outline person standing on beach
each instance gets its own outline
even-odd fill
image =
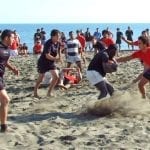
[[[110,37],[109,31],[105,30],[102,31],[102,35],[103,37],[99,40],[102,41],[104,43],[107,48],[111,45],[115,44],[114,39],[113,41],[112,37]]]
[[[56,30],[58,29],[53,29],[51,32],[51,39],[47,40],[44,46],[43,52],[42,53],[38,61],[38,66],[37,66],[39,74],[39,76],[36,82],[34,89],[34,96],[39,98],[37,91],[38,87],[39,89],[40,84],[42,81],[46,72],[49,71],[50,71],[52,78],[51,82],[50,83],[48,91],[47,96],[53,96],[52,91],[56,84],[59,78],[59,77],[55,62],[57,62],[61,60],[60,55],[60,41],[59,43],[60,37],[60,31]]]
[[[100,96],[99,94],[98,99],[101,99],[105,97],[109,94],[111,96],[113,95],[114,91],[114,90],[113,86],[109,83],[105,77],[106,75],[106,73],[110,73],[116,71],[117,69],[117,65],[114,59],[114,57],[116,54],[117,50],[117,46],[113,44],[108,47],[108,49],[102,50],[99,51],[94,57],[91,61],[89,65],[86,73],[87,77],[91,84],[95,86],[100,92]],[[103,46],[104,45],[100,46],[103,47]]]
[[[43,49],[43,45],[40,40],[38,42],[37,40],[33,47],[33,54],[40,55],[42,53]]]
[[[89,30],[89,29],[88,27],[84,35],[86,40],[86,45],[85,50],[88,51],[92,51],[93,48],[91,40],[92,35],[91,34]]]
[[[123,34],[120,30],[120,28],[117,28],[116,37],[116,44],[118,44],[119,50],[120,52],[121,48],[121,39],[123,35]]]
[[[139,48],[141,50],[136,51],[130,55],[122,57],[116,58],[116,61],[119,62],[124,62],[129,61],[133,59],[136,59],[137,58],[141,60],[143,65],[144,65],[144,68],[143,73],[142,73],[138,76],[137,81],[139,81],[138,86],[140,92],[142,96],[142,98],[146,98],[145,84],[146,85],[149,81],[150,83],[150,52],[149,41],[147,37],[141,36],[138,38],[138,42]]]
[[[10,99],[5,89],[4,79],[3,78],[5,71],[5,69],[6,67],[14,72],[14,74],[19,75],[19,73],[18,69],[14,66],[11,65],[9,61],[10,53],[10,49],[8,47],[13,44],[14,38],[14,32],[10,30],[7,30],[7,29],[3,31],[1,35],[1,39],[2,41],[0,43],[0,114],[1,128],[1,132],[3,132],[7,131],[7,120],[8,110],[8,106]]]
[[[86,67],[86,59],[84,54],[85,50],[86,41],[84,36],[80,34],[80,31],[78,30],[75,32],[77,33],[77,37],[76,37],[79,41],[81,45],[80,54],[81,54],[81,58],[82,58],[85,65]]]
[[[40,29],[37,29],[35,34],[34,35],[34,45],[36,42],[37,41],[42,39],[42,36],[40,32],[41,32]]]
[[[45,32],[43,27],[42,27],[40,32],[41,36],[41,44],[44,45],[46,40],[46,32]]]
[[[76,39],[73,31],[70,31],[69,33],[69,37],[71,37],[67,40],[65,48],[65,53],[67,61],[67,68],[70,68],[73,63],[76,63],[78,67],[79,67],[81,72],[82,72],[81,61],[80,50],[81,52],[81,45],[78,39]]]
[[[96,30],[93,35],[97,40],[100,40],[101,36],[101,33],[99,32],[99,28],[96,28]]]
[[[14,31],[14,38],[13,42],[10,47],[11,51],[10,49],[10,55],[14,57],[14,56],[18,56],[18,50],[20,43],[20,36],[19,35],[16,31],[15,29]]]
[[[129,45],[135,46],[139,46],[138,42],[139,40],[134,41],[132,40],[124,39],[126,38],[122,36],[122,40],[128,44]],[[141,36],[145,37],[150,41],[150,39],[149,39],[146,31],[144,29],[141,33]],[[149,43],[150,43],[150,42],[149,42]]]
[[[133,37],[133,32],[130,27],[129,25],[128,28],[125,33],[126,36],[128,41],[133,41],[132,35]],[[128,42],[128,50],[130,48],[130,44]],[[134,45],[132,45],[132,51],[134,49]]]

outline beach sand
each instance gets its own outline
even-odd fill
[[[55,91],[56,97],[46,97],[47,87],[43,87],[38,90],[39,94],[43,98],[39,99],[33,97],[33,88],[38,75],[36,67],[36,58],[32,54],[28,57],[20,57],[12,59],[12,63],[17,65],[21,72],[19,77],[13,75],[11,72],[7,71],[5,76],[6,80],[6,88],[11,99],[9,107],[9,114],[8,121],[9,131],[6,133],[0,133],[0,150],[83,150],[113,150],[118,149],[122,150],[127,149],[131,149],[150,150],[150,93],[149,95],[150,87],[148,84],[147,89],[148,99],[144,100],[141,97],[138,91],[137,84],[131,86],[130,84],[133,79],[142,71],[142,67],[139,61],[132,61],[119,64],[118,71],[114,73],[107,75],[108,79],[115,87],[115,93],[113,97],[97,101],[99,93],[94,87],[90,85],[85,76],[85,67],[83,73],[83,81],[75,87],[66,90],[62,90],[56,87]],[[86,54],[87,64],[91,59],[93,54],[91,53]]]

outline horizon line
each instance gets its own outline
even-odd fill
[[[50,23],[46,22],[25,22],[27,23],[21,22],[15,22],[17,23],[13,22],[2,22],[4,23],[0,23],[1,24],[150,24],[150,23],[144,22],[48,22]]]

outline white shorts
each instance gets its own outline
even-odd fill
[[[46,72],[42,81],[42,84],[46,85],[50,84],[50,83],[52,80],[52,76],[50,71]],[[56,73],[59,77],[59,70],[56,70]]]
[[[18,50],[10,50],[10,56],[18,56]]]
[[[92,70],[87,70],[86,73],[87,78],[90,82],[93,86],[94,85],[102,81],[106,81],[106,78],[102,76],[99,72]]]
[[[51,78],[51,73],[50,72],[46,72],[43,79],[42,84],[46,85],[50,84],[52,77]]]
[[[78,56],[67,56],[67,62],[71,63],[75,63],[79,61],[81,61],[81,59],[80,55],[76,55]]]

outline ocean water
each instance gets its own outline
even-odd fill
[[[133,39],[136,40],[141,33],[141,31],[145,30],[146,28],[150,28],[150,23],[136,23],[132,24],[126,23],[111,23],[107,24],[103,23],[86,23],[82,24],[78,23],[74,24],[66,23],[68,24],[63,23],[59,24],[54,24],[54,23],[52,24],[0,24],[0,30],[9,29],[13,30],[17,30],[18,34],[19,34],[21,39],[21,43],[26,43],[29,48],[29,52],[32,53],[33,43],[33,39],[34,33],[35,33],[37,28],[39,28],[43,27],[46,32],[46,37],[47,39],[50,38],[50,33],[52,29],[58,29],[63,32],[65,33],[66,37],[68,37],[68,33],[69,31],[73,31],[75,32],[78,28],[79,30],[81,29],[85,32],[87,27],[89,27],[89,31],[90,31],[92,35],[98,26],[100,32],[108,27],[109,27],[109,30],[113,33],[114,37],[113,37],[115,42],[116,38],[116,28],[120,28],[120,32],[121,30],[125,36],[125,31],[126,31],[128,26],[130,26],[134,33],[133,35]],[[121,46],[123,50],[128,48],[127,44],[124,42],[123,41]]]

